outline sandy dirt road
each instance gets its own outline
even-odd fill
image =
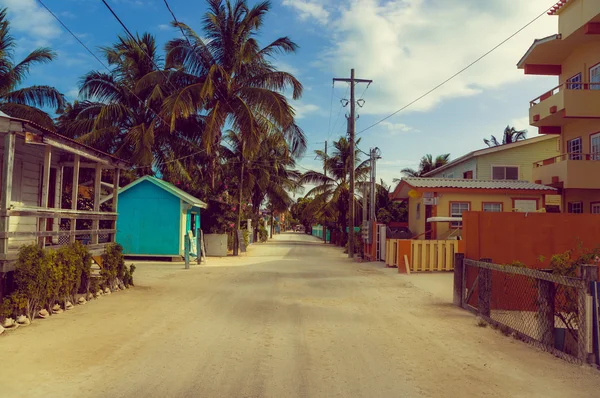
[[[571,365],[490,329],[476,327],[475,317],[412,285],[409,276],[401,276],[377,263],[363,264],[350,262],[339,249],[323,245],[308,235],[285,234],[266,244],[253,246],[246,258],[209,259],[211,264],[185,271],[177,264],[137,264],[137,288],[113,294],[57,316],[0,336],[0,397],[485,397],[587,397],[600,395],[600,373],[590,368]]]

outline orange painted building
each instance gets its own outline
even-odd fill
[[[518,68],[524,70],[525,74],[558,76],[558,86],[544,93],[530,102],[529,114],[530,124],[538,128],[540,134],[551,134],[559,137],[558,144],[560,155],[535,162],[532,177],[533,181],[557,188],[562,195],[562,208],[569,213],[600,213],[600,0],[560,0],[548,14],[558,18],[558,34],[536,40],[518,63]]]

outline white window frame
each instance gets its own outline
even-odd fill
[[[567,140],[567,147],[568,159],[571,160],[582,160],[582,143],[583,145],[582,137],[577,137],[570,140]]]
[[[590,90],[600,90],[600,64],[596,64],[589,69],[589,74]],[[594,84],[591,83],[596,83]]]
[[[470,203],[468,202],[453,202],[451,203],[450,204],[450,217],[462,217],[462,213],[466,211],[470,211]],[[457,221],[455,222],[450,222],[450,227],[453,228],[461,228],[462,226],[462,221]],[[454,211],[453,206],[455,205],[460,205],[458,206],[466,205],[466,210],[464,209],[459,208],[458,211]]]
[[[517,168],[517,179],[513,180],[513,179],[507,181],[516,181],[520,180],[520,174],[521,176],[520,170],[520,166],[518,165],[491,165],[491,180],[501,181],[506,180],[506,168]],[[502,179],[494,179],[494,168],[504,168],[504,178]]]
[[[567,89],[575,90],[579,90],[582,89],[582,73],[580,72],[568,79],[567,80]]]
[[[600,214],[600,202],[596,202],[598,203],[592,203],[590,207],[590,210],[592,214]]]
[[[501,203],[496,202],[492,203],[485,203],[485,201],[482,205],[482,211],[485,212],[503,212],[503,204]],[[492,206],[499,206],[499,208],[497,211],[489,207]],[[489,208],[487,209],[486,210],[486,205]]]
[[[577,202],[568,202],[567,207],[568,212],[572,214],[583,214],[583,202],[579,201]],[[577,205],[577,209],[574,208],[575,205]],[[574,211],[574,210],[578,210],[579,211]]]
[[[592,134],[590,137],[590,152],[592,156],[591,157],[592,160],[600,160],[600,132],[598,133]],[[595,144],[594,141],[598,141]]]

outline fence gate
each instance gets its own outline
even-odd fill
[[[385,261],[386,257],[386,225],[377,225],[377,258],[376,256],[377,261]]]

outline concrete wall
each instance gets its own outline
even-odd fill
[[[568,250],[576,250],[580,241],[584,248],[590,249],[597,246],[600,235],[600,215],[581,214],[521,213],[494,213],[468,212],[463,215],[463,237],[466,243],[465,250],[466,257],[471,259],[490,258],[496,263],[507,264],[517,260],[524,263],[531,268],[547,268],[552,255],[562,253]],[[544,256],[544,261],[540,261],[540,256]]]
[[[559,11],[559,33],[563,34],[563,39],[565,39],[570,35],[589,21],[593,17],[600,13],[600,3],[596,0],[571,0],[565,8]]]

